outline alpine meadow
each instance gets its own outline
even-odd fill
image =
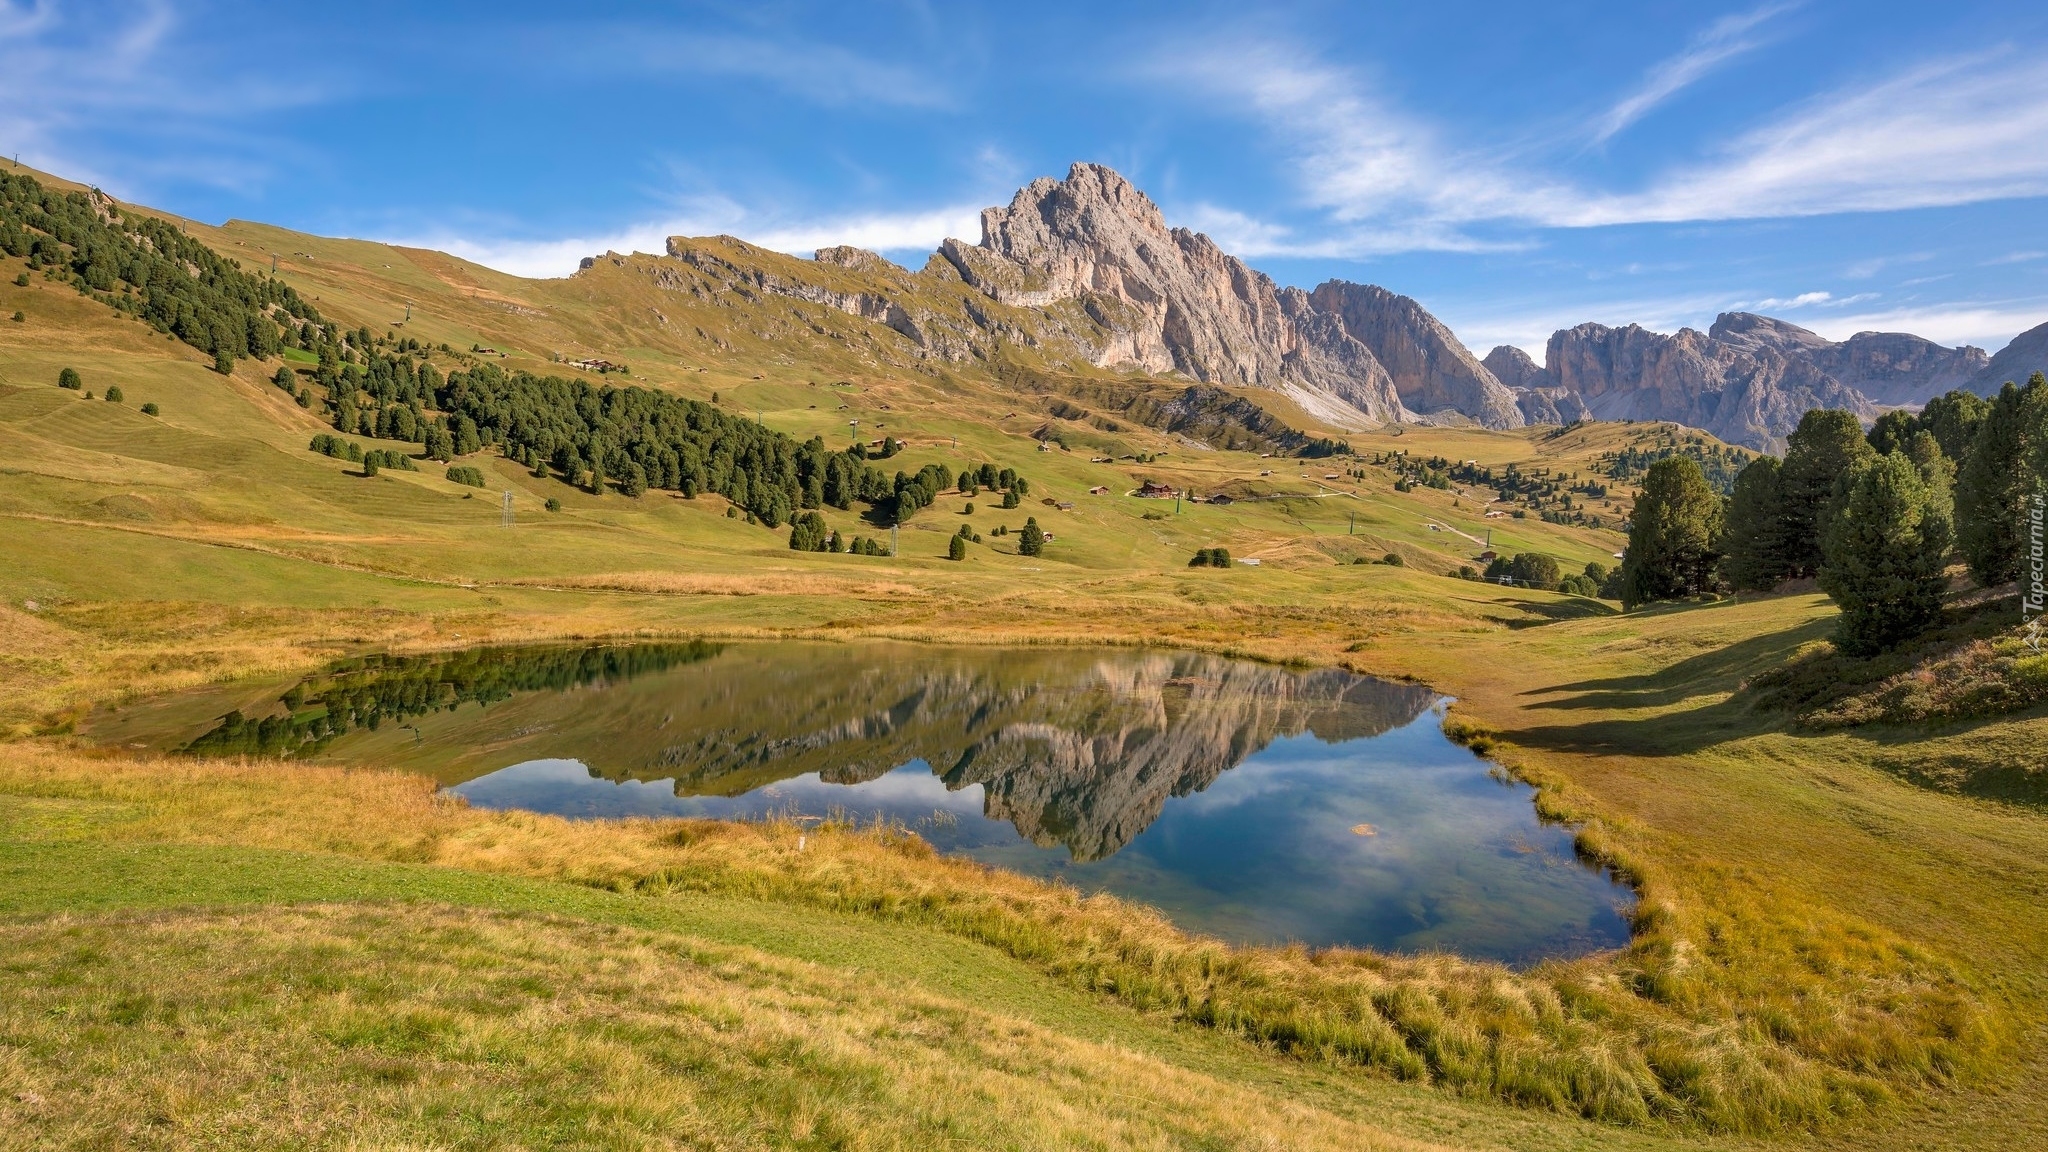
[[[409,169],[410,195],[458,201],[400,225],[309,221],[395,219],[357,134],[403,158],[414,146],[336,79],[385,65],[294,61],[290,100],[251,80],[164,102],[161,129],[220,152],[211,192],[184,192],[166,155],[95,128],[157,64],[107,48],[100,101],[7,89],[25,156],[0,165],[0,1148],[2016,1149],[2048,1145],[2048,552],[2048,301],[2026,297],[2040,254],[1965,259],[1929,238],[1996,209],[2012,246],[2041,245],[2038,120],[2011,130],[1993,191],[1965,194],[1969,163],[1918,202],[1836,122],[1879,106],[1828,91],[1699,155],[1758,150],[1740,180],[1688,159],[1696,192],[1592,190],[1647,132],[1844,14],[1816,4],[1663,27],[1674,55],[1607,65],[1625,95],[1568,146],[1551,120],[1515,122],[1515,179],[1386,107],[1340,53],[1371,38],[1335,15],[1328,54],[1282,60],[1283,32],[1189,11],[1169,64],[1130,65],[1147,101],[1199,82],[1273,137],[1246,145],[1243,121],[1081,117],[1048,79],[1044,148],[1119,156],[1021,176],[993,143],[978,162],[1005,181],[968,239],[841,215],[801,229],[758,205],[808,180],[793,161],[651,239],[492,246],[458,231],[519,216],[528,184],[558,202],[609,194],[618,126],[593,127],[588,156],[522,92],[476,106],[462,50],[408,111],[476,125],[530,113],[535,149],[478,180],[465,142]],[[879,62],[851,24],[785,58],[752,39],[793,16],[702,13],[637,31],[495,13],[396,28],[519,54],[590,35],[628,94],[656,54],[707,77],[690,131],[642,124],[678,182],[798,148],[781,122],[956,124],[979,97]],[[1817,296],[1724,293],[1707,279],[1810,242],[1871,266]],[[1701,319],[1574,293],[1562,268],[1598,258],[1700,279]],[[814,159],[856,200],[911,162],[852,128]],[[24,68],[84,17],[64,6],[0,7],[0,59]],[[1907,306],[1887,261],[1922,279],[1995,268],[2005,303]],[[291,172],[293,227],[188,218]],[[262,162],[227,159],[252,128],[214,103],[231,91],[293,109]],[[1195,170],[1260,166],[1308,181],[1266,220],[1217,206],[1267,194]],[[1902,99],[1944,117],[2005,64],[1994,54]],[[1776,197],[1794,144],[1833,156],[1841,171]],[[1069,20],[1140,54],[1125,15],[1065,12]],[[1471,43],[1493,72],[1532,66],[1491,29]],[[1957,326],[1997,312],[1995,354]],[[563,117],[603,115],[569,79]],[[964,60],[990,45],[945,13]],[[168,29],[228,21],[177,7]]]

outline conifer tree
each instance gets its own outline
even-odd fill
[[[792,550],[820,552],[838,550],[833,545],[833,539],[828,535],[827,526],[821,515],[814,511],[806,511],[793,518],[789,546]]]
[[[1781,464],[1777,458],[1765,455],[1753,459],[1737,476],[1729,504],[1720,548],[1723,552],[1722,577],[1731,586],[1742,591],[1770,591],[1787,577],[1787,543],[1784,537],[1784,501],[1781,486]]]
[[[1042,554],[1044,543],[1044,534],[1034,517],[1027,517],[1027,521],[1020,533],[1018,548],[1019,554],[1025,556],[1038,556]]]
[[[1637,499],[1623,565],[1622,589],[1625,606],[1631,609],[1648,602],[1698,594],[1713,589],[1723,525],[1722,501],[1708,484],[1696,460],[1677,455],[1655,462],[1646,474],[1641,495]],[[1855,442],[1868,451],[1858,425]]]
[[[967,553],[966,546],[967,540],[957,533],[949,538],[948,559],[955,561],[965,561]]]
[[[2037,417],[2042,376],[2037,372],[2024,388],[2007,383],[1992,402],[1959,471],[1954,495],[1955,541],[1974,579],[1985,588],[2013,581],[2018,575],[2023,500],[2031,493],[2032,483],[2027,466],[2030,421]]]
[[[1958,389],[1929,400],[1923,407],[1916,421],[1918,427],[1933,434],[1945,455],[1952,461],[1960,462],[1966,457],[1974,441],[1975,435],[1989,412],[1990,402],[1969,391]]]
[[[1785,554],[1785,575],[1791,578],[1816,575],[1822,562],[1820,542],[1826,531],[1838,481],[1874,455],[1855,414],[1844,410],[1816,409],[1806,412],[1790,439],[1779,479],[1784,510],[1780,537]]]
[[[1950,544],[1951,524],[1941,513],[1937,495],[1906,453],[1895,453],[1861,463],[1845,484],[1845,498],[1824,542],[1825,565],[1819,583],[1841,608],[1835,643],[1846,655],[1865,656],[1888,650],[1926,630],[1939,619],[1946,583],[1945,560]]]

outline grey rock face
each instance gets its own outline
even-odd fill
[[[1544,368],[1519,347],[1502,345],[1491,350],[1481,363],[1505,386],[1513,390],[1550,387],[1554,385]]]
[[[1776,328],[1716,324],[1729,340],[1688,328],[1667,336],[1632,325],[1618,329],[1592,323],[1554,333],[1546,351],[1546,369],[1560,387],[1576,392],[1596,419],[1670,420],[1706,430],[1727,442],[1777,451],[1805,411],[1819,407],[1847,409],[1870,421],[1878,412],[1866,397],[1827,374],[1799,351],[1805,345]]]
[[[1919,404],[1952,388],[1963,387],[1990,361],[1984,350],[1969,346],[1948,348],[1914,335],[1902,333],[1862,332],[1839,344],[1783,320],[1743,313],[1727,313],[1719,317],[1709,331],[1710,338],[1745,349],[1772,348],[1789,358],[1809,364],[1876,403],[1891,405]]]
[[[1460,343],[1450,329],[1412,299],[1377,287],[1332,280],[1317,287],[1309,299],[1318,310],[1340,318],[1345,332],[1368,348],[1392,378],[1404,407],[1427,416],[1464,415],[1489,428],[1512,428],[1525,423],[1512,393]]]
[[[965,282],[1000,303],[1070,314],[1098,366],[1131,366],[1155,373],[1177,372],[1202,382],[1270,387],[1287,391],[1318,416],[1346,423],[1395,421],[1407,416],[1392,379],[1367,349],[1321,315],[1305,293],[1277,287],[1271,279],[1224,252],[1207,236],[1168,226],[1157,206],[1115,171],[1095,164],[1075,164],[1063,182],[1041,177],[1019,191],[1009,206],[984,210],[980,243],[972,245],[950,238],[939,249]]]
[[[1528,425],[1567,425],[1593,417],[1577,393],[1568,389],[1551,387],[1517,389],[1514,393],[1519,408]]]
[[[903,269],[873,251],[851,246],[841,245],[816,250],[813,257],[817,263],[829,264],[859,272],[881,273],[888,272],[902,273]]]
[[[2036,371],[2048,372],[2048,322],[2018,335],[1988,362],[1965,386],[1980,395],[1991,396],[2006,382],[2023,383]]]

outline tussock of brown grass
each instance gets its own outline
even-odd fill
[[[1975,1066],[1994,1040],[1974,1003],[1937,962],[1846,920],[1816,927],[1794,911],[1775,919],[1736,899],[1732,914],[1645,899],[1636,944],[1622,957],[1548,965],[1525,974],[1446,956],[1396,958],[1352,950],[1240,949],[1181,933],[1149,910],[938,856],[913,836],[824,827],[800,842],[797,827],[693,821],[578,822],[525,813],[472,811],[414,776],[281,765],[94,759],[47,746],[13,745],[0,754],[0,788],[12,793],[120,802],[139,813],[98,833],[117,838],[225,843],[333,853],[541,877],[656,897],[676,892],[707,892],[801,904],[927,926],[995,947],[1063,981],[1194,1025],[1215,1028],[1298,1056],[1615,1123],[1668,1122],[1718,1131],[1761,1132],[1859,1114],[1918,1086],[1946,1081]],[[1588,850],[1603,851],[1601,826],[1588,825]]]

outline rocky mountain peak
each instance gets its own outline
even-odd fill
[[[1310,293],[1280,286],[1197,232],[1169,226],[1158,206],[1119,173],[1098,164],[1076,163],[1063,181],[1041,177],[1020,190],[1008,206],[984,210],[979,244],[947,239],[940,251],[965,282],[1002,304],[1048,309],[1069,318],[1097,364],[1178,373],[1208,383],[1269,387],[1284,391],[1317,417],[1345,426],[1418,419],[1479,422],[1493,428],[1523,423],[1512,397],[1442,325],[1415,301],[1376,288],[1332,280]]]
[[[1168,242],[1170,234],[1162,212],[1152,200],[1115,170],[1094,163],[1076,162],[1062,182],[1041,176],[1018,191],[1008,208],[992,207],[981,212],[982,247],[1020,262],[1031,263],[1050,258],[1075,244],[1098,245],[1151,241]]]
[[[1744,312],[1726,312],[1717,317],[1707,334],[1710,339],[1752,349],[1766,347],[1789,353],[1795,350],[1814,350],[1830,347],[1831,343],[1814,332],[1780,319]]]

